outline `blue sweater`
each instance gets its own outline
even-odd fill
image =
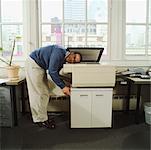
[[[65,86],[64,82],[60,79],[59,74],[59,72],[63,66],[64,62],[65,64],[66,49],[63,48],[58,46],[59,45],[49,45],[49,46],[38,48],[40,49],[37,49],[30,54],[30,57],[35,60],[36,63],[41,67],[46,70],[48,70],[48,72],[52,79],[56,84],[57,85],[58,85],[62,90]]]

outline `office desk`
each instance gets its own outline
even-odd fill
[[[16,94],[18,85],[19,86],[21,86],[21,93],[20,93],[22,105],[22,113],[24,113],[25,108],[24,101],[25,103],[24,88],[25,78],[20,78],[20,79],[12,81],[7,81],[3,83],[0,84],[1,95],[0,96],[1,110],[0,114],[1,120],[0,125],[3,126],[10,126],[10,127],[14,126],[18,124],[17,103],[17,96]],[[19,105],[18,107],[20,107]]]
[[[124,76],[120,75],[122,76],[118,76],[128,82],[128,92],[127,99],[126,108],[127,112],[129,110],[129,106],[131,91],[131,85],[134,84],[137,86],[137,94],[136,92],[137,96],[137,101],[136,108],[135,119],[136,123],[139,123],[139,118],[138,120],[139,115],[138,117],[139,113],[140,101],[141,93],[141,89],[142,85],[151,85],[151,79],[147,79],[135,78]]]

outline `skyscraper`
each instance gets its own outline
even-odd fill
[[[84,21],[85,19],[85,0],[65,0],[64,3],[64,17],[65,21],[71,21],[69,22],[80,21]]]

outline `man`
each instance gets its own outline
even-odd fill
[[[55,84],[61,88],[63,93],[66,95],[70,95],[70,87],[66,86],[64,82],[60,79],[59,72],[63,66],[63,64],[67,62],[70,63],[76,63],[80,62],[82,58],[80,54],[78,53],[66,51],[66,49],[61,47],[57,45],[50,45],[48,46],[39,48],[32,52],[26,62],[25,68],[27,84],[29,97],[30,106],[33,120],[33,122],[43,127],[50,128],[52,127],[52,123],[48,120],[47,110],[47,106],[49,101],[49,89],[48,84],[47,75],[46,71],[48,70],[48,72]]]

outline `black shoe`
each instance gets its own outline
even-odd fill
[[[55,122],[54,120],[50,121],[48,120],[43,122],[39,122],[35,123],[40,127],[43,127],[47,128],[52,129],[56,127]]]

